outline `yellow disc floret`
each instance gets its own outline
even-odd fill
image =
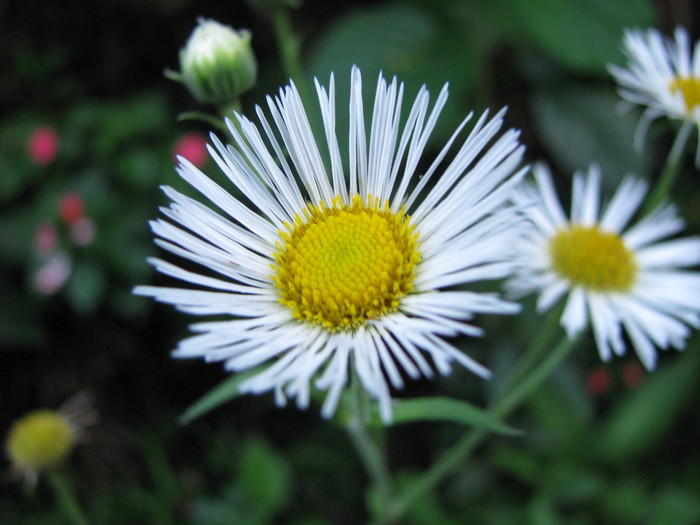
[[[367,321],[397,310],[402,297],[412,290],[416,267],[420,259],[418,236],[404,208],[397,213],[391,211],[387,201],[382,207],[376,198],[369,197],[365,203],[360,196],[355,196],[350,204],[344,204],[337,196],[328,208],[323,201],[318,206],[310,205],[304,211],[305,218],[297,216],[293,224],[285,224],[286,231],[280,231],[283,242],[278,244],[273,267],[273,279],[281,295],[280,302],[291,309],[295,318],[320,325],[332,331],[356,329]]]
[[[675,77],[670,84],[670,90],[675,93],[675,92],[680,91],[682,95],[687,111],[693,111],[700,103],[700,78],[692,77]]]
[[[597,291],[628,291],[636,280],[638,269],[634,255],[625,245],[620,236],[614,233],[601,231],[598,226],[587,227],[575,225],[567,229],[562,229],[553,236],[549,244],[549,251],[554,270],[573,285]]]
[[[27,414],[15,422],[11,428],[8,436],[6,445],[9,458],[18,469],[38,472],[43,469],[56,466],[64,460],[75,443],[76,433],[65,417],[49,410],[44,409]]]

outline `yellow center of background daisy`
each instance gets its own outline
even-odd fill
[[[690,77],[677,77],[670,83],[670,90],[675,93],[675,92],[680,91],[683,97],[687,111],[692,111],[696,106],[700,105],[700,78]]]
[[[638,268],[633,254],[626,246],[617,234],[602,231],[597,227],[572,226],[568,229],[561,230],[550,240],[549,249],[554,270],[573,285],[599,291],[628,291],[635,282]]]
[[[293,225],[284,224],[288,231],[280,231],[284,244],[278,244],[275,259],[273,280],[281,294],[280,302],[291,309],[295,318],[321,325],[330,330],[358,328],[367,321],[397,310],[401,298],[412,290],[416,267],[420,257],[417,234],[404,210],[392,214],[387,201],[381,208],[377,199],[368,198],[369,205],[365,204],[359,196],[355,196],[350,205],[343,204],[338,196],[328,208],[322,201],[319,206],[308,205],[303,219],[297,215]]]
[[[37,471],[58,465],[65,459],[75,442],[75,432],[67,420],[58,414],[49,410],[38,410],[27,415],[16,421],[11,428],[6,445],[8,454],[12,462],[17,468]]]

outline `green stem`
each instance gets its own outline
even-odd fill
[[[488,430],[478,427],[466,432],[459,441],[439,458],[432,466],[410,485],[397,497],[389,508],[388,517],[393,521],[400,519],[416,500],[422,495],[434,488],[444,477],[450,473],[467,458],[469,454],[488,434]],[[490,410],[492,414],[503,419],[522,403],[543,382],[571,351],[577,341],[564,337],[549,355],[542,360],[522,381],[518,383],[497,402]]]
[[[684,123],[665,162],[663,170],[652,191],[649,193],[642,209],[642,216],[646,215],[650,212],[669,196],[673,185],[678,176],[681,162],[681,154],[687,142],[692,127]]]
[[[195,111],[181,112],[177,117],[178,121],[195,120],[203,122],[211,126],[220,131],[229,132],[223,120],[220,117],[203,112]]]
[[[530,370],[541,358],[544,352],[551,347],[553,338],[557,334],[563,305],[560,305],[551,309],[537,332],[527,347],[518,360],[511,375],[506,380],[499,390],[500,393],[505,392],[527,375]]]
[[[492,413],[499,418],[504,418],[521,403],[528,398],[531,393],[542,384],[570,352],[575,345],[578,339],[570,339],[564,336],[551,353],[544,358],[537,367],[500,400],[493,406]]]
[[[227,117],[234,120],[233,112],[242,113],[242,105],[240,97],[236,97],[236,98],[224,104],[220,104],[217,108],[222,118],[226,118]]]
[[[346,427],[351,440],[365,469],[381,499],[381,512],[383,516],[393,496],[393,490],[391,476],[385,461],[383,451],[369,433],[366,425],[368,410],[368,402],[366,393],[358,378],[355,375],[352,388],[352,416]],[[384,522],[383,518],[380,518],[380,523]]]
[[[280,1],[272,13],[272,21],[283,66],[287,74],[294,82],[299,92],[302,101],[306,104],[308,100],[308,90],[300,58],[300,46],[297,38],[293,31],[289,12],[286,7]]]
[[[70,484],[62,475],[55,470],[49,470],[47,473],[49,481],[52,486],[58,501],[60,507],[68,519],[75,525],[89,525],[89,522],[83,512]]]

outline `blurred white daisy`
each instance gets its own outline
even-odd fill
[[[322,151],[316,141],[297,89],[292,84],[267,100],[271,120],[257,107],[258,125],[237,114],[237,124],[227,121],[235,146],[225,146],[213,135],[210,153],[242,197],[234,196],[182,158],[178,173],[221,211],[216,211],[168,187],[163,189],[173,203],[162,212],[168,217],[151,223],[158,246],[218,274],[218,278],[157,259],[151,261],[158,270],[195,286],[190,288],[136,287],[135,292],[173,305],[190,314],[225,317],[191,326],[198,334],[181,342],[173,355],[225,362],[225,368],[236,372],[264,365],[240,386],[243,393],[275,391],[278,404],[293,396],[301,408],[308,406],[311,384],[328,393],[321,413],[332,416],[351,369],[372,397],[377,400],[383,420],[391,420],[390,385],[401,389],[405,378],[432,377],[434,368],[446,375],[454,361],[485,378],[489,371],[443,339],[459,335],[478,336],[483,331],[470,323],[476,313],[514,314],[519,307],[492,294],[445,288],[507,276],[515,266],[509,251],[519,230],[515,208],[505,205],[525,170],[517,170],[524,152],[515,130],[501,132],[503,111],[490,120],[485,112],[450,161],[444,160],[470,114],[428,168],[419,176],[421,156],[447,98],[446,85],[430,111],[428,90],[422,87],[406,118],[401,116],[403,85],[378,78],[369,138],[366,134],[360,71],[354,67],[351,80],[348,169],[344,168],[335,131],[335,90],[332,76],[328,90],[315,83],[325,132]]]
[[[684,225],[672,205],[662,205],[631,227],[626,227],[646,194],[647,184],[631,176],[625,178],[609,203],[600,211],[600,170],[591,166],[587,175],[578,173],[574,176],[570,219],[566,217],[556,193],[549,170],[539,164],[534,171],[537,184],[524,183],[516,193],[514,201],[521,207],[533,226],[520,242],[518,250],[524,263],[505,284],[513,295],[520,296],[533,292],[539,293],[537,307],[539,311],[547,310],[568,294],[561,320],[569,338],[576,337],[590,322],[601,358],[605,361],[626,351],[623,327],[645,368],[654,369],[657,356],[655,347],[683,349],[691,327],[698,328],[700,320],[700,273],[684,270],[700,263],[700,237],[664,240],[682,230]]]
[[[610,64],[609,70],[620,86],[619,92],[622,97],[633,104],[646,106],[635,136],[635,146],[640,150],[649,126],[654,119],[664,116],[683,121],[672,154],[676,159],[694,126],[700,126],[700,42],[693,47],[689,36],[685,29],[678,27],[675,32],[674,39],[664,38],[659,31],[653,29],[646,31],[635,29],[627,29],[623,38],[623,50],[630,61],[625,68]],[[696,154],[696,164],[700,166],[700,141],[699,139]]]

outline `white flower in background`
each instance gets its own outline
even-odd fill
[[[633,226],[626,227],[646,194],[647,183],[630,176],[625,179],[605,208],[600,212],[600,171],[593,166],[586,175],[574,175],[571,216],[567,218],[560,204],[548,169],[540,165],[534,169],[537,185],[525,182],[515,194],[515,200],[534,227],[520,242],[518,251],[523,259],[523,265],[505,285],[516,297],[535,292],[540,294],[537,305],[539,311],[546,311],[568,294],[561,322],[569,338],[576,337],[590,322],[601,358],[606,361],[625,352],[624,330],[645,367],[653,370],[657,357],[655,347],[683,349],[691,327],[697,328],[700,323],[700,273],[685,270],[700,263],[700,237],[664,240],[682,230],[684,225],[672,205],[662,205]]]
[[[671,119],[679,119],[683,121],[673,153],[675,159],[679,153],[693,127],[700,127],[700,43],[696,43],[694,47],[686,30],[680,27],[675,30],[675,39],[665,39],[659,31],[653,29],[646,31],[635,29],[629,29],[625,32],[623,40],[623,50],[630,61],[625,68],[610,64],[609,69],[620,86],[619,93],[625,99],[634,104],[646,107],[639,125],[635,139],[635,146],[640,149],[650,123],[657,118],[665,116]],[[696,154],[696,164],[700,166],[700,139]]]
[[[251,33],[246,30],[237,31],[230,27],[211,20],[199,19],[199,24],[180,53],[181,79],[196,99],[202,102],[218,104],[226,103],[236,99],[239,95],[248,90],[255,84],[257,73],[257,64],[251,46]]]
[[[159,246],[220,275],[216,278],[157,259],[151,261],[159,271],[194,285],[187,289],[141,286],[134,293],[153,297],[191,314],[229,317],[193,325],[196,335],[181,342],[173,355],[225,362],[225,368],[236,372],[265,365],[241,385],[242,392],[259,393],[274,390],[279,405],[291,395],[301,408],[308,406],[311,380],[317,389],[328,391],[322,413],[326,418],[333,414],[351,369],[378,404],[384,422],[392,419],[389,387],[402,388],[405,378],[433,377],[433,368],[446,375],[454,361],[485,378],[490,372],[444,339],[460,335],[479,336],[483,331],[470,323],[477,313],[511,314],[519,308],[493,294],[446,288],[508,276],[515,266],[509,253],[522,225],[513,206],[505,205],[526,170],[516,172],[524,154],[516,130],[501,132],[503,111],[490,120],[485,112],[449,162],[444,159],[470,114],[430,166],[418,177],[422,153],[448,96],[444,87],[431,111],[427,89],[422,88],[401,127],[402,85],[379,78],[368,138],[365,125],[360,71],[354,67],[351,79],[349,169],[344,169],[335,130],[335,89],[332,76],[328,91],[316,83],[325,132],[323,153],[314,137],[297,89],[292,84],[267,100],[272,121],[258,108],[259,127],[239,114],[237,126],[227,120],[236,147],[223,145],[214,135],[210,153],[243,198],[232,195],[182,158],[178,170],[181,176],[221,210],[222,214],[168,187],[163,189],[173,202],[152,225]]]

